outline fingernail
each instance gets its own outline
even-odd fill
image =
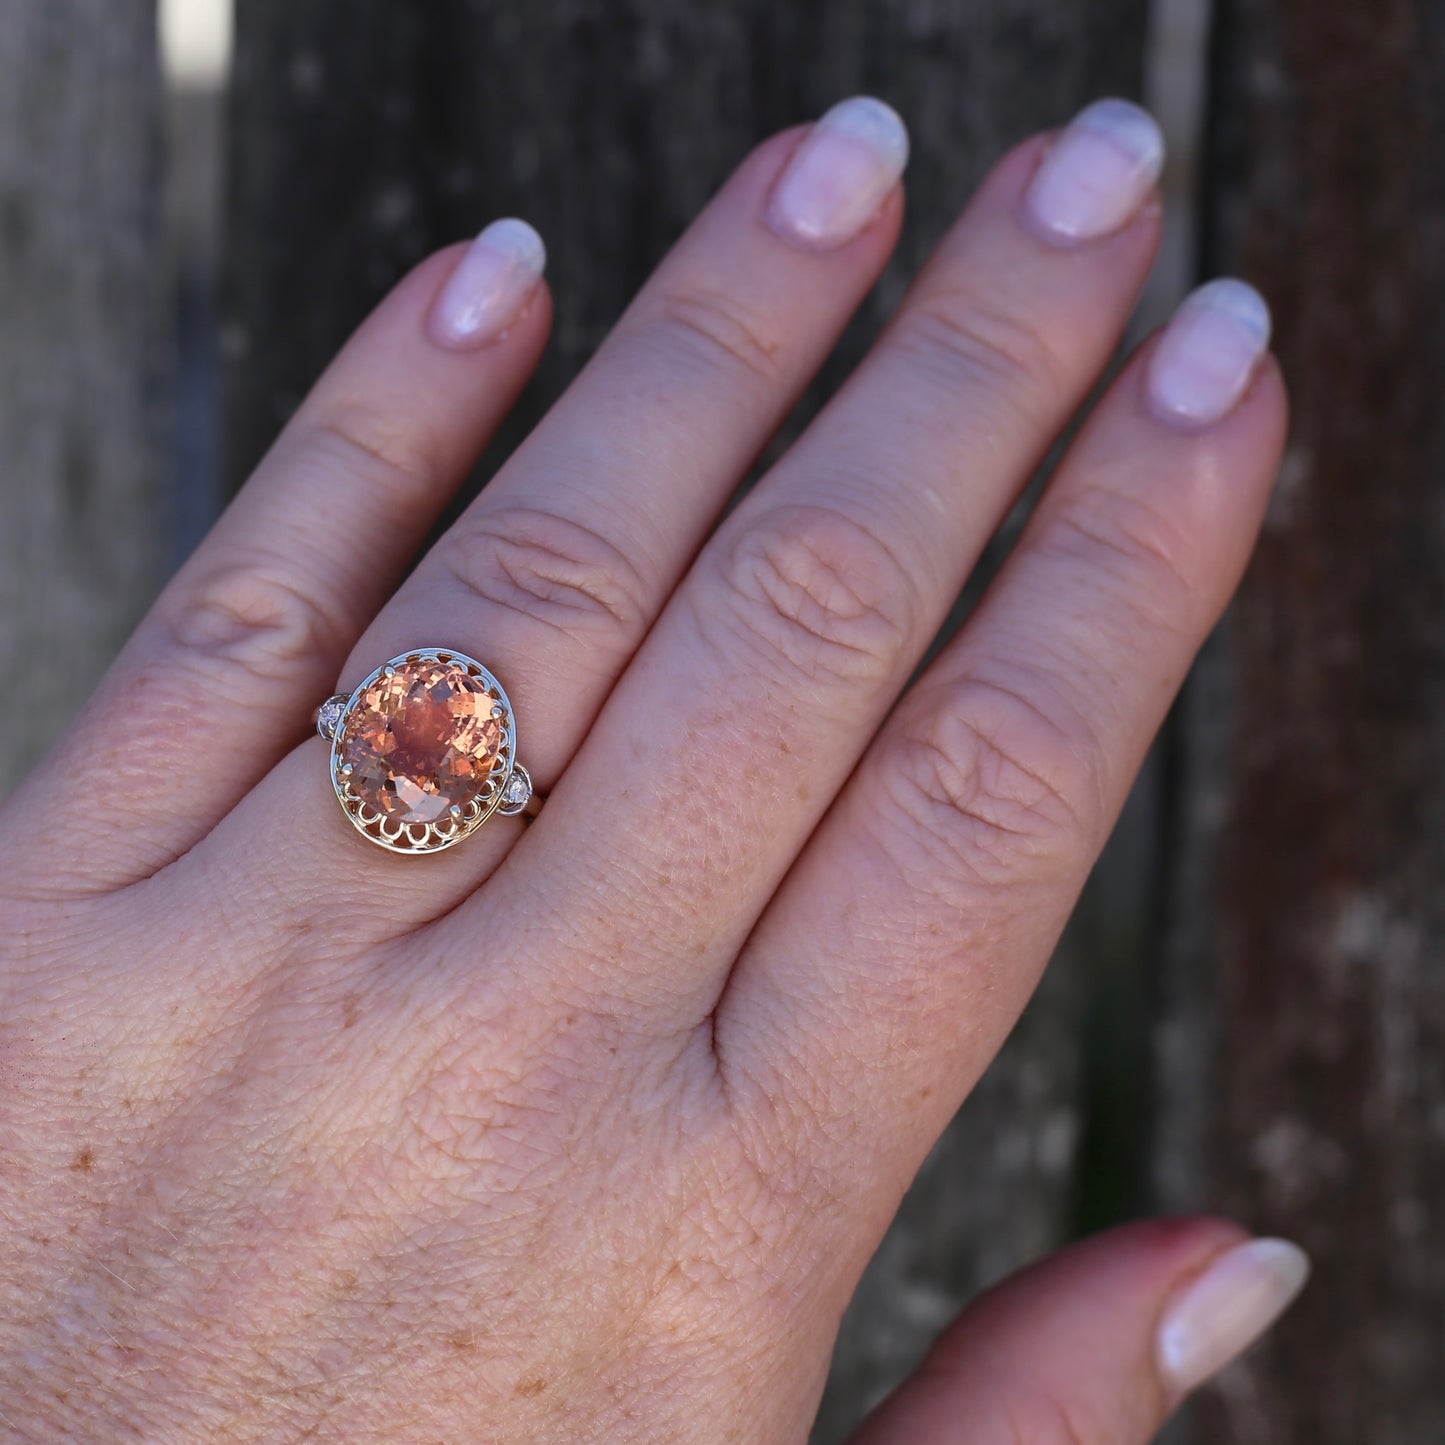
[[[1207,283],[1185,299],[1159,339],[1149,364],[1148,389],[1155,408],[1163,420],[1197,426],[1215,423],[1232,411],[1243,395],[1270,341],[1271,321],[1268,306],[1256,290],[1241,281],[1226,279]]]
[[[1202,1275],[1189,1282],[1167,1306],[1158,1330],[1157,1355],[1162,1374],[1182,1392],[1193,1389],[1246,1350],[1274,1323],[1304,1288],[1310,1269],[1308,1257],[1297,1245],[1281,1239],[1258,1239],[1228,1250],[1216,1258]]]
[[[849,242],[866,227],[905,169],[910,144],[905,124],[892,108],[876,98],[861,96],[845,100],[827,111],[803,140],[775,186],[768,211],[769,224],[786,239],[816,248],[832,248]]]
[[[438,296],[431,315],[431,334],[436,342],[451,349],[474,349],[496,338],[516,318],[543,273],[546,259],[545,245],[535,229],[520,219],[504,218],[491,223],[475,238]]]
[[[1087,106],[1060,134],[1041,163],[1026,193],[1026,206],[1044,232],[1063,241],[1083,241],[1107,235],[1121,228],[1135,215],[1157,181],[1163,167],[1165,148],[1161,129],[1149,113],[1131,102],[1108,98]]]

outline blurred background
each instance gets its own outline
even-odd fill
[[[815,1440],[838,1442],[978,1288],[1079,1233],[1140,1213],[1209,1209],[1302,1241],[1318,1262],[1315,1282],[1283,1328],[1170,1426],[1170,1445],[1438,1445],[1445,1433],[1445,660],[1445,0],[430,0],[5,0],[0,12],[0,672],[25,679],[7,706],[2,793],[84,701],[92,678],[261,453],[350,328],[407,265],[502,213],[526,215],[547,237],[559,320],[548,358],[478,485],[575,372],[649,268],[751,143],[860,89],[886,97],[913,128],[909,218],[898,257],[780,445],[856,358],[988,164],[1008,145],[1104,92],[1144,98],[1171,138],[1168,240],[1135,332],[1148,327],[1200,276],[1241,272],[1270,297],[1295,406],[1292,440],[1262,545],[1240,599],[1194,673],[1030,1014],[923,1171],[846,1318]]]

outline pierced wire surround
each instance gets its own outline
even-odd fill
[[[504,689],[492,673],[475,659],[451,649],[416,649],[392,658],[373,671],[348,695],[333,696],[317,710],[317,730],[330,744],[330,777],[337,797],[351,822],[368,840],[399,854],[436,853],[465,839],[494,813],[513,815],[529,811],[533,791],[528,771],[516,762],[516,732],[514,714]],[[480,792],[463,804],[451,808],[445,817],[426,824],[408,824],[388,819],[354,792],[349,777],[352,768],[341,760],[347,727],[361,696],[378,680],[405,665],[428,662],[458,665],[482,683],[493,704],[493,715],[502,723],[504,739]]]

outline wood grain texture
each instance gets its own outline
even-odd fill
[[[909,217],[898,258],[774,452],[845,374],[989,164],[1014,140],[1058,122],[1096,93],[1139,91],[1146,0],[1105,0],[1083,7],[1056,0],[749,0],[709,7],[672,0],[584,0],[564,6],[518,6],[507,0],[450,0],[423,8],[353,0],[343,29],[318,7],[242,0],[232,121],[230,256],[225,287],[227,481],[238,485],[347,331],[407,264],[503,213],[526,215],[546,237],[559,321],[538,381],[482,471],[486,475],[581,365],[656,261],[752,143],[854,91],[875,91],[903,111],[913,132]],[[1080,1028],[1085,992],[1077,971],[1055,972],[1017,1035],[926,1167],[847,1317],[816,1440],[834,1442],[918,1359],[935,1332],[979,1287],[1066,1238],[1074,1220],[1080,1126]]]
[[[160,106],[153,0],[7,0],[0,26],[0,438],[4,472],[0,492],[0,671],[26,679],[24,705],[7,710],[4,794],[82,703],[154,591],[165,548],[159,517],[164,458],[159,385],[163,371],[157,169]]]
[[[1209,245],[1211,267],[1243,270],[1272,299],[1294,406],[1292,441],[1257,560],[1189,716],[1182,754],[1185,841],[1176,938],[1161,1036],[1167,1082],[1161,1179],[1169,1203],[1219,1205],[1257,1228],[1298,1238],[1316,1257],[1317,1275],[1295,1316],[1204,1400],[1176,1438],[1219,1445],[1427,1445],[1445,1430],[1445,896],[1445,784],[1438,764],[1445,741],[1445,407],[1445,141],[1439,87],[1445,68],[1445,6],[1434,0],[1225,0],[1220,13]]]

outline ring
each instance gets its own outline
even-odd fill
[[[330,776],[336,796],[351,823],[366,839],[397,853],[432,853],[448,848],[470,835],[494,814],[535,816],[541,805],[526,769],[516,761],[516,726],[512,708],[502,685],[482,663],[454,649],[422,648],[394,657],[369,674],[351,694],[336,694],[318,708],[314,719],[319,735],[330,743]]]

